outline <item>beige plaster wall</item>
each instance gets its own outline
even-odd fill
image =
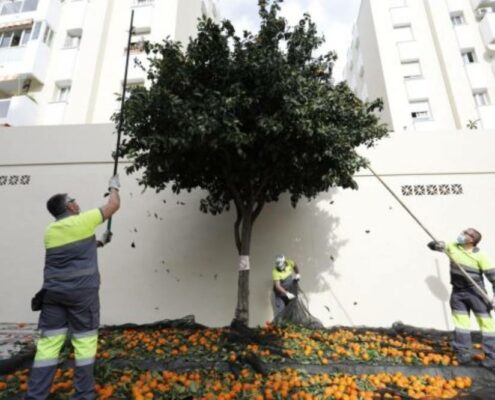
[[[432,253],[426,248],[427,236],[368,171],[362,171],[355,177],[361,189],[357,191],[333,189],[312,201],[302,201],[296,209],[291,208],[287,195],[265,209],[255,227],[251,258],[251,325],[261,324],[272,317],[270,301],[272,264],[275,254],[282,252],[296,260],[302,269],[302,287],[309,299],[311,311],[326,324],[388,326],[397,321],[420,326],[444,329],[449,327],[448,296],[449,290],[447,262],[441,254]],[[233,316],[237,285],[237,256],[232,235],[234,218],[232,213],[214,217],[198,212],[200,192],[175,196],[167,191],[157,194],[150,190],[143,194],[134,177],[122,174],[122,209],[113,221],[114,241],[100,252],[102,323],[145,322],[194,314],[199,322],[214,326],[227,325]],[[57,192],[68,192],[77,199],[83,209],[101,205],[112,166],[110,155],[115,145],[112,125],[67,126],[0,129],[0,294],[0,322],[35,321],[38,315],[29,310],[30,297],[41,285],[44,253],[42,242],[43,231],[51,219],[45,208],[47,198]],[[495,235],[493,197],[495,190],[495,168],[492,153],[495,143],[495,131],[395,134],[373,150],[366,151],[375,169],[401,198],[439,238],[452,239],[466,226],[475,226],[484,234],[483,247],[495,261]],[[404,196],[400,192],[404,185],[461,184],[462,195]],[[1,184],[3,177],[28,175],[29,184]]]

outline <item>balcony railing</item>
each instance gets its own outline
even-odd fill
[[[3,2],[0,6],[0,15],[7,15],[28,12],[36,11],[38,4],[38,0],[20,0],[16,1]]]
[[[24,57],[26,51],[26,47],[24,46],[20,46],[18,47],[10,47],[0,48],[0,60],[2,60],[2,63],[6,63],[17,62],[21,61]]]

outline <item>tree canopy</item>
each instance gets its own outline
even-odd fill
[[[281,194],[288,193],[294,207],[302,197],[310,199],[333,186],[357,189],[353,176],[367,161],[355,151],[358,146],[372,146],[388,132],[374,112],[381,109],[381,100],[363,102],[354,95],[346,83],[334,83],[332,75],[336,54],[314,55],[323,42],[309,15],[305,14],[296,26],[291,27],[279,13],[282,0],[259,0],[260,30],[256,33],[245,32],[238,34],[230,21],[225,20],[218,24],[210,19],[200,19],[197,36],[191,39],[185,49],[177,42],[168,39],[161,43],[147,43],[145,47],[150,63],[147,73],[149,86],[133,90],[125,103],[122,115],[117,113],[115,119],[123,118],[124,140],[120,148],[121,154],[133,161],[127,172],[142,171],[140,184],[161,191],[169,185],[176,194],[183,190],[204,189],[206,194],[199,205],[201,210],[215,215],[235,207],[237,217],[234,226],[236,245],[240,256],[248,256],[253,223],[267,203],[278,201]],[[248,267],[240,270],[238,303],[236,319],[247,322]]]

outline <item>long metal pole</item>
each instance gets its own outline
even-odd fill
[[[424,225],[412,212],[405,204],[393,191],[383,180],[372,168],[368,162],[367,166],[368,170],[374,175],[399,203],[417,223],[426,233],[433,241],[437,242],[436,238],[433,235]],[[492,301],[489,297],[484,289],[477,284],[471,276],[467,273],[463,267],[453,260],[446,250],[443,250],[443,253],[447,255],[450,260],[461,272],[464,276],[473,286],[484,300],[493,307]]]
[[[117,141],[115,153],[114,158],[114,164],[113,175],[117,175],[118,166],[118,162],[120,154],[120,146],[124,117],[124,105],[126,96],[127,84],[128,71],[130,55],[130,51],[133,29],[134,10],[132,10],[131,14],[129,30],[127,46],[125,67],[123,85],[120,110],[119,121],[117,132]],[[107,224],[107,231],[111,232],[112,218],[109,218]]]

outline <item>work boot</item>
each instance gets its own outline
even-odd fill
[[[491,369],[495,369],[495,359],[490,357],[488,357],[481,361],[481,365],[486,368]]]
[[[472,360],[472,355],[469,353],[459,353],[461,354],[456,354],[456,357],[459,363],[459,365],[464,365],[469,364]]]

